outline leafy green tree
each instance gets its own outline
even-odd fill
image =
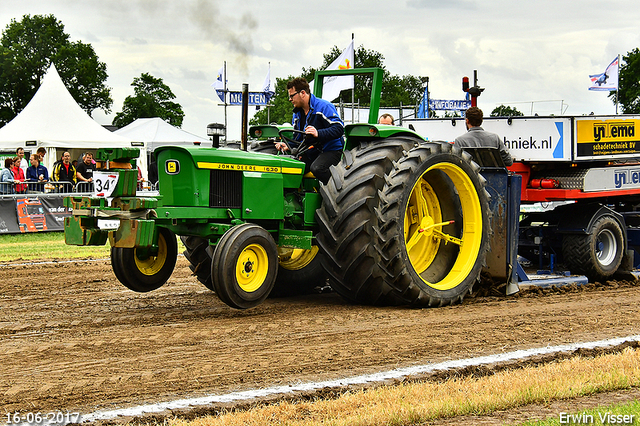
[[[381,53],[359,46],[354,53],[355,68],[374,67],[379,67],[383,69],[383,79],[382,86],[381,107],[390,107],[402,104],[407,106],[417,104],[421,100],[423,89],[420,77],[408,75],[404,76],[391,75],[384,66],[384,57]],[[270,121],[277,123],[291,122],[292,114],[291,104],[288,99],[288,93],[286,89],[286,83],[294,77],[290,76],[281,83],[278,78],[275,93],[270,102],[274,105],[269,111]],[[368,106],[371,97],[372,79],[371,75],[356,75],[354,79],[355,87],[354,100],[364,107]],[[343,52],[335,45],[328,53],[323,55],[323,64],[317,69],[325,69]],[[267,111],[265,109],[255,114],[250,121],[250,125],[267,124]],[[313,82],[317,68],[303,68],[301,74],[307,81]],[[351,90],[343,90],[335,102],[351,103]]]
[[[91,45],[80,42],[70,42],[69,35],[64,32],[64,25],[52,15],[25,15],[20,22],[13,19],[3,32],[0,41],[0,126],[5,124],[16,116],[29,102],[39,87],[43,78],[51,63],[54,63],[63,81],[78,104],[89,114],[96,109],[102,109],[108,114],[113,103],[109,88],[104,84],[107,78],[106,65],[100,61]]]
[[[113,121],[113,125],[120,127],[127,125],[139,118],[149,118],[158,117],[172,125],[177,127],[181,127],[184,117],[184,113],[180,104],[172,101],[176,97],[168,86],[166,85],[161,78],[156,78],[147,73],[142,73],[140,77],[135,77],[131,85],[134,87],[134,95],[125,97],[122,111],[117,113]]]
[[[615,104],[616,98],[622,107],[622,113],[629,114],[636,114],[640,113],[640,50],[637,47],[622,57],[622,62],[619,71],[619,82],[618,91],[610,91],[609,96]]]
[[[490,116],[497,117],[523,116],[524,116],[524,114],[516,109],[509,106],[501,105],[497,107],[491,112]]]

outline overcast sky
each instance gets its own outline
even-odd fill
[[[110,116],[96,110],[93,117],[102,124],[110,124],[115,113],[121,111],[125,97],[132,94],[131,81],[145,71],[161,79],[171,88],[186,113],[182,129],[205,136],[207,123],[224,121],[224,110],[211,86],[218,70],[226,60],[229,90],[241,90],[242,83],[248,83],[251,91],[260,90],[270,62],[272,80],[300,74],[302,67],[319,67],[331,46],[346,47],[355,33],[355,45],[381,52],[391,74],[429,76],[431,97],[435,99],[462,99],[461,78],[478,70],[479,85],[486,89],[477,102],[487,115],[499,104],[510,104],[528,115],[532,110],[540,115],[560,113],[563,106],[567,115],[595,114],[615,114],[615,107],[604,92],[589,91],[589,74],[601,73],[614,58],[640,46],[640,8],[635,0],[542,0],[536,1],[490,0],[306,1],[224,0],[1,0],[0,25],[3,30],[12,19],[20,20],[24,14],[52,14],[63,23],[71,39],[92,44],[101,62],[106,62],[114,102]],[[240,134],[240,107],[229,107],[229,139],[238,139]]]

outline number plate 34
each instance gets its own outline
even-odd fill
[[[100,172],[96,171],[93,175],[94,185],[94,191],[93,196],[100,197],[111,198],[112,194],[116,187],[119,177],[119,173],[107,172]]]

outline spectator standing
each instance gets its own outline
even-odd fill
[[[64,192],[71,192],[77,181],[76,174],[76,170],[73,166],[70,161],[70,154],[68,151],[65,151],[62,157],[62,161],[55,166],[53,172],[53,180],[59,182],[66,182],[63,188],[62,184],[59,188],[64,190]]]
[[[93,174],[96,169],[95,163],[93,161],[93,155],[90,151],[84,154],[82,161],[76,168],[76,176],[79,183],[79,192],[89,192],[93,191]]]
[[[14,193],[14,179],[13,174],[11,170],[13,168],[14,160],[13,158],[6,158],[4,163],[4,167],[0,173],[0,194],[10,194]]]
[[[485,131],[481,126],[483,121],[483,111],[477,107],[470,107],[465,114],[465,121],[468,131],[454,140],[454,145],[461,148],[470,147],[489,147],[498,149],[505,165],[510,167],[513,163],[513,159],[509,153],[502,140],[497,134]]]
[[[137,190],[143,190],[144,178],[142,174],[142,172],[139,166],[137,166],[138,175],[137,180]]]
[[[41,157],[37,154],[32,154],[30,158],[31,166],[27,170],[26,178],[29,183],[29,190],[36,192],[44,192],[44,184],[48,182],[49,176],[47,168],[41,164],[40,159]]]
[[[13,168],[11,169],[15,182],[24,182],[26,179],[25,174],[20,166],[22,159],[17,155],[13,160]],[[26,184],[15,184],[15,192],[21,194],[26,192]]]
[[[378,124],[394,125],[394,118],[391,114],[385,113],[381,115],[378,121]]]
[[[43,147],[39,147],[36,152],[36,153],[39,157],[39,163],[42,165],[44,165],[44,158],[46,154],[46,149]]]
[[[155,155],[153,152],[151,156],[151,161],[148,167],[148,180],[150,184],[152,189],[157,189],[158,177],[158,168],[156,160]]]
[[[53,170],[55,170],[55,169],[58,165],[59,164],[63,162],[64,154],[65,153],[63,153],[60,158],[60,159],[55,161],[53,165]]]
[[[24,157],[24,148],[20,147],[16,149],[16,155],[20,160],[18,165],[23,172],[23,175],[26,176],[26,171],[29,165],[27,161]],[[14,167],[16,166],[15,164]]]

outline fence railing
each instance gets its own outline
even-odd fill
[[[79,182],[76,184],[69,182],[60,181],[58,182],[49,182],[45,183],[37,182],[0,182],[0,197],[5,196],[12,196],[24,194],[26,195],[49,194],[76,194],[80,193],[85,194],[91,193],[95,190],[92,182]],[[157,183],[152,183],[145,181],[138,181],[138,191],[157,191]]]

